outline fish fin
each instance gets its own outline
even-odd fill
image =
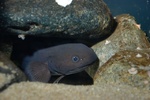
[[[28,77],[30,81],[34,81],[45,82],[49,82],[51,75],[51,74],[48,68],[48,65],[41,62],[32,62],[25,68],[25,72]]]
[[[62,75],[56,79],[53,83],[58,83],[61,79],[65,77],[65,75]]]

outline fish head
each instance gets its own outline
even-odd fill
[[[98,59],[97,56],[94,51],[90,48],[83,44],[78,43],[76,44],[70,44],[60,45],[53,48],[53,52],[48,58],[48,64],[50,71],[54,74],[67,75],[72,74],[83,71],[86,68],[91,64]]]

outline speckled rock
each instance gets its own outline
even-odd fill
[[[25,75],[22,73],[23,72],[19,70],[16,65],[12,62],[1,52],[0,53],[0,91],[6,88],[10,85],[16,82],[25,81],[26,79]]]
[[[104,40],[96,44],[92,47],[95,52],[96,53],[98,57],[100,62],[99,63],[99,68],[104,64],[114,55],[118,52],[120,51],[129,50],[134,50],[145,49],[150,48],[150,44],[144,32],[140,29],[140,25],[137,24],[134,17],[127,14],[122,14],[124,15],[119,15],[116,17],[116,21],[118,24],[115,30],[112,34],[112,35],[107,38]],[[91,73],[88,74],[91,75],[92,78],[94,74],[93,72],[97,71],[97,69],[90,69],[89,67],[88,71],[89,69]]]
[[[60,5],[54,0],[34,0],[36,1],[28,0],[1,0],[0,5],[0,26],[3,32],[5,29],[6,33],[5,34],[10,32],[15,34],[26,35],[26,34],[33,35],[44,34],[44,35],[60,37],[77,37],[75,36],[82,38],[98,38],[102,35],[106,35],[111,34],[111,32],[114,26],[114,20],[108,8],[102,0],[72,0],[71,4],[70,4],[65,7],[64,7]]]
[[[116,21],[118,24],[115,30],[112,34],[111,36],[110,36],[106,39],[101,42],[98,43],[92,47],[98,56],[98,57],[100,61],[99,67],[100,67],[110,59],[116,53],[120,51],[126,50],[130,50],[145,49],[150,48],[150,44],[148,40],[147,39],[146,34],[140,29],[140,25],[137,24],[134,17],[127,14],[122,14],[124,15],[119,15],[116,17]]]
[[[134,88],[129,86],[116,84],[104,84],[89,86],[75,86],[60,84],[47,84],[35,82],[34,83],[28,82],[21,82],[23,83],[15,84],[14,84],[0,94],[0,99],[3,100],[24,100],[28,99],[29,100],[51,100],[89,100],[149,100],[150,98],[149,91],[147,90]]]
[[[98,84],[102,82],[109,83],[113,83],[124,84],[132,86],[139,88],[144,88],[148,90],[150,90],[150,49],[146,49],[148,50],[129,50],[121,51],[117,53],[112,57],[98,70],[94,78],[95,78],[94,84]]]
[[[132,86],[139,88],[145,88],[149,90],[150,88],[150,44],[145,34],[140,28],[140,26],[136,23],[135,18],[129,15],[125,14],[124,15],[120,15],[115,18],[118,23],[117,27],[113,34],[109,37],[103,41],[93,46],[93,48],[97,54],[100,61],[98,70],[97,71],[94,77],[94,84],[99,84],[102,82],[107,83],[111,83],[124,84]]]

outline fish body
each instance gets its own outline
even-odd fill
[[[68,44],[65,44],[56,46],[43,49],[37,51],[30,57],[26,57],[23,62],[23,65],[22,65],[25,72],[30,81],[36,81],[47,82],[49,81],[51,76],[54,75],[63,75],[63,76],[67,75],[72,74],[83,71],[88,65],[92,63],[97,59],[98,59],[96,55],[92,49],[83,44],[79,43],[72,43]]]

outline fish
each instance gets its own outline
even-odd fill
[[[70,43],[66,44],[63,44],[47,48],[42,49],[35,52],[34,52],[32,56],[28,56],[24,58],[22,65],[23,68],[25,73],[30,81],[37,81],[47,83],[50,81],[51,76],[56,75],[60,75],[60,77],[55,81],[56,83],[60,81],[60,79],[67,75],[74,74],[82,71],[89,66],[87,65],[89,65],[96,61],[98,58],[94,51],[92,49],[85,45],[81,43]]]

